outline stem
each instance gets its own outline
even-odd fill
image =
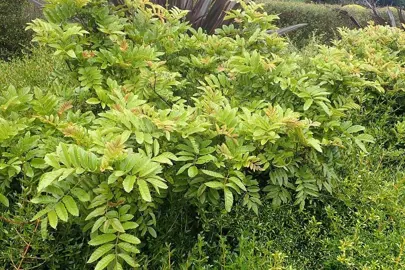
[[[405,243],[405,238],[403,238],[403,240],[400,245],[400,248],[398,256],[396,259],[395,269],[398,269],[398,266],[401,260],[401,258],[403,254]]]
[[[119,231],[117,234],[117,236],[115,244],[115,263],[117,266],[118,262],[118,250],[117,245],[118,247],[118,241],[120,233]]]
[[[30,241],[26,246],[23,253],[22,257],[17,268],[19,270],[21,270],[21,267],[26,255],[27,254],[29,249],[31,245],[31,243],[33,239],[33,236]],[[35,228],[33,232],[33,234],[35,234],[39,225],[40,219],[37,219]]]
[[[25,222],[15,221],[11,219],[5,218],[7,217],[0,216],[0,220],[2,220],[8,223],[18,225],[22,225],[30,223],[31,222]]]
[[[162,97],[156,90],[157,76],[156,71],[154,71],[154,81],[153,90],[156,95],[169,107],[171,107],[171,103],[170,105],[169,102]]]
[[[71,72],[73,71],[70,64],[66,59],[65,61],[68,67]]]

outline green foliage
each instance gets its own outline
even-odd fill
[[[40,262],[50,269],[58,260],[44,256],[50,252],[38,244],[38,237],[44,241],[58,240],[71,235],[73,242],[65,245],[84,252],[76,262],[83,269],[86,261],[97,269],[124,269],[146,265],[162,252],[163,248],[153,244],[165,233],[167,213],[193,213],[185,223],[198,224],[191,230],[195,236],[204,229],[213,235],[222,221],[242,213],[245,220],[257,220],[260,210],[309,223],[307,235],[298,224],[294,227],[303,243],[307,236],[314,242],[311,251],[320,245],[315,239],[319,231],[318,220],[338,203],[341,215],[364,214],[369,210],[353,210],[342,194],[357,194],[352,190],[341,192],[357,173],[356,158],[365,156],[367,144],[375,140],[361,124],[369,125],[358,111],[374,109],[375,102],[386,97],[401,98],[403,80],[399,58],[402,53],[403,34],[390,28],[376,27],[355,31],[344,30],[334,47],[319,46],[312,57],[290,52],[285,41],[275,34],[268,33],[277,17],[262,13],[258,4],[240,2],[241,8],[230,12],[227,18],[238,23],[220,28],[212,35],[194,29],[183,20],[187,12],[176,9],[168,10],[148,2],[128,1],[127,6],[113,7],[103,0],[53,0],[44,9],[45,19],[34,20],[28,27],[36,33],[34,40],[42,46],[50,47],[57,62],[52,68],[53,72],[38,82],[27,80],[31,87],[5,85],[0,96],[0,197],[7,228],[12,228],[16,219],[28,225],[24,232],[44,255]],[[241,231],[235,226],[233,239],[239,238],[240,254],[229,254],[235,245],[222,238],[205,252],[203,240],[185,245],[191,249],[190,257],[184,261],[185,250],[176,255],[178,263],[187,267],[229,266],[238,269],[238,265],[252,266],[250,259],[268,269],[288,266],[300,268],[292,261],[287,264],[283,244],[273,246],[263,243],[256,254],[248,249],[256,244],[256,238],[235,237]],[[339,256],[341,265],[362,265],[362,261],[342,243],[342,255],[336,250],[336,241],[342,240],[340,226],[334,236],[332,260]],[[393,147],[401,148],[402,120],[395,118]],[[10,249],[1,259],[12,269],[18,250]],[[297,214],[305,209],[316,212],[307,219]],[[4,249],[16,244],[19,238],[11,236]],[[368,52],[367,37],[378,40]],[[336,225],[354,228],[351,219],[347,224],[336,220]],[[364,43],[355,44],[358,33],[364,35]],[[177,234],[171,238],[180,243],[184,237]],[[33,264],[24,257],[20,260],[28,267]],[[76,258],[77,254],[69,250],[65,253]],[[400,213],[392,212],[396,219],[402,217]],[[374,121],[382,115],[376,112]],[[359,220],[367,225],[370,220]],[[380,135],[372,130],[378,140]],[[398,243],[394,236],[390,241]]]
[[[363,8],[359,8],[354,5],[350,5],[346,6],[308,3],[302,3],[278,1],[264,1],[260,1],[265,3],[265,10],[271,14],[278,14],[280,18],[278,22],[278,26],[283,27],[300,23],[307,23],[307,26],[291,33],[287,35],[294,43],[300,47],[305,46],[311,39],[314,34],[315,34],[321,43],[329,43],[333,40],[339,37],[338,32],[338,28],[348,28],[353,29],[357,27],[353,22],[348,15],[340,12],[342,10],[347,12],[359,22],[361,26],[367,26],[367,23],[374,20],[370,9]],[[382,16],[388,20],[388,16],[385,9],[382,8],[378,10]],[[392,12],[397,19],[397,25],[400,25],[396,12]]]
[[[32,19],[39,15],[39,11],[35,7],[26,0],[15,0],[11,1],[7,0],[1,0],[0,3],[0,59],[6,60],[10,58],[14,55],[20,54],[22,49],[28,46],[32,37],[31,33],[24,31],[26,24]]]
[[[56,79],[53,73],[55,71],[62,72],[66,69],[64,64],[57,60],[49,56],[49,50],[41,48],[33,48],[30,54],[24,54],[22,57],[14,58],[10,61],[6,62],[0,61],[0,85],[5,86],[11,84],[18,88],[24,87],[28,85],[34,85],[40,87],[44,87],[49,85]]]
[[[154,254],[145,260],[149,268],[176,269],[187,269],[193,267],[197,269],[214,269],[223,267],[231,269],[240,269],[240,266],[249,266],[255,269],[272,269],[274,254],[279,254],[281,269],[400,269],[404,268],[403,241],[404,219],[403,215],[404,163],[400,164],[385,164],[389,159],[378,144],[370,150],[373,156],[365,155],[342,157],[345,165],[341,172],[342,180],[334,190],[334,196],[322,196],[316,205],[308,206],[304,212],[297,212],[292,205],[284,205],[280,208],[274,209],[266,204],[261,208],[259,217],[238,206],[229,215],[210,209],[199,214],[202,218],[197,222],[193,220],[194,209],[186,208],[178,201],[174,200],[158,221],[159,227],[158,238],[148,243],[149,253]]]

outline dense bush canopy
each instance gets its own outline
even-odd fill
[[[405,45],[405,34],[398,29],[370,26],[364,30],[341,30],[342,39],[331,46],[317,46],[312,56],[305,53],[291,53],[285,40],[274,34],[269,34],[277,17],[262,12],[258,4],[241,2],[241,7],[227,15],[235,23],[219,29],[212,35],[193,29],[184,21],[185,11],[164,8],[144,1],[128,1],[126,6],[111,7],[106,0],[53,0],[45,7],[44,18],[35,20],[27,27],[35,32],[34,41],[52,51],[58,61],[49,67],[52,71],[49,79],[40,80],[32,85],[11,85],[4,88],[0,98],[0,138],[2,157],[0,161],[0,201],[8,212],[1,218],[13,227],[16,217],[22,218],[34,235],[39,232],[43,240],[64,239],[63,243],[70,248],[78,246],[87,255],[69,266],[83,268],[84,259],[98,270],[106,268],[123,269],[145,264],[144,257],[158,255],[151,244],[164,226],[165,215],[185,206],[194,220],[209,218],[213,215],[248,209],[251,215],[258,215],[263,207],[268,216],[270,209],[287,206],[297,213],[306,207],[312,211],[331,197],[345,205],[347,201],[335,194],[347,186],[347,170],[355,171],[350,162],[366,155],[368,143],[375,142],[362,125],[369,125],[360,112],[370,110],[375,120],[383,114],[372,105],[381,98],[399,105],[404,87],[404,74],[401,59]],[[402,150],[401,139],[405,131],[404,124],[398,120],[404,112],[403,107],[390,105],[389,110],[396,110],[389,120],[395,132],[386,146],[391,154]],[[354,260],[344,244],[338,261],[341,265],[362,264],[361,260]],[[397,241],[401,216],[395,206],[391,218],[395,224],[390,236]],[[275,253],[271,258],[261,254],[265,266],[282,263],[283,254]],[[60,262],[50,256],[41,258],[47,266],[57,268]],[[338,214],[329,205],[327,216],[338,226]],[[391,258],[398,254],[388,251],[378,258]],[[384,266],[403,265],[400,261],[388,261]],[[208,261],[200,257],[199,265],[208,265]],[[11,269],[14,263],[11,259],[4,264]],[[5,229],[2,236],[11,234]]]

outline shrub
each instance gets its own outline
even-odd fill
[[[291,201],[302,208],[309,203],[315,203],[321,194],[332,192],[336,184],[340,156],[356,150],[356,145],[365,150],[364,142],[373,142],[373,138],[363,132],[364,128],[351,122],[348,115],[359,108],[352,99],[367,87],[379,89],[381,85],[356,75],[345,77],[345,88],[336,88],[331,82],[339,73],[330,66],[330,73],[320,78],[311,70],[306,71],[299,68],[300,56],[285,53],[285,42],[275,34],[267,34],[275,17],[259,12],[256,4],[241,3],[242,8],[231,12],[228,18],[234,19],[237,25],[225,26],[212,35],[193,29],[182,20],[187,13],[176,9],[169,10],[143,1],[131,1],[127,7],[111,7],[104,1],[83,1],[62,0],[50,2],[44,13],[46,20],[37,19],[29,26],[36,34],[35,40],[54,49],[54,53],[69,67],[54,73],[54,83],[40,87],[24,88],[7,87],[1,95],[1,124],[0,135],[2,155],[0,201],[6,206],[10,205],[7,220],[25,215],[23,221],[30,225],[32,233],[39,231],[44,239],[49,238],[48,227],[64,231],[63,226],[83,230],[84,236],[72,229],[75,247],[84,237],[95,250],[87,260],[101,270],[109,265],[121,269],[124,263],[134,267],[138,264],[135,256],[145,245],[147,237],[156,237],[156,221],[171,198],[177,194],[199,211],[221,208],[228,212],[238,203],[257,213],[262,201],[269,200],[275,207]],[[20,203],[27,206],[27,212],[18,213]],[[27,219],[28,212],[35,212],[30,223]]]
[[[227,259],[238,252],[240,243],[236,239],[243,235],[251,241],[257,239],[255,251],[262,252],[264,245],[269,254],[289,254],[282,263],[285,267],[289,266],[293,269],[404,269],[405,263],[402,252],[404,245],[403,231],[404,227],[404,214],[402,210],[404,185],[404,165],[402,159],[402,166],[381,165],[381,160],[385,152],[376,145],[371,156],[364,156],[343,158],[345,163],[343,179],[336,188],[333,198],[324,195],[315,207],[309,206],[304,213],[298,213],[290,206],[284,206],[278,209],[264,206],[257,217],[238,208],[229,215],[220,215],[212,213],[206,218],[205,239],[208,239],[203,249],[211,261],[221,261],[221,248],[212,243],[218,239],[225,238],[228,246],[227,251]],[[180,256],[182,247],[177,245],[171,247]],[[267,266],[259,269],[271,269],[269,262]],[[177,259],[175,252],[172,256],[173,262]],[[252,256],[251,261],[262,261]]]
[[[28,76],[24,82],[7,74],[18,86],[5,86],[0,97],[0,178],[0,203],[3,211],[1,237],[8,239],[1,248],[0,259],[6,269],[38,266],[32,260],[39,258],[44,268],[84,268],[84,261],[96,264],[97,269],[143,265],[171,265],[174,257],[178,266],[217,267],[261,264],[265,267],[299,266],[295,261],[302,261],[308,269],[328,268],[402,267],[400,242],[403,214],[401,209],[403,184],[400,180],[403,160],[396,158],[389,167],[376,151],[374,158],[365,158],[366,144],[374,140],[358,122],[373,128],[372,123],[388,123],[393,129],[389,137],[376,128],[371,130],[378,140],[389,139],[382,152],[389,148],[392,157],[403,148],[403,73],[402,65],[404,33],[398,29],[371,26],[362,30],[342,30],[342,38],[331,46],[318,46],[311,56],[289,52],[284,40],[275,34],[268,34],[276,17],[261,13],[255,3],[245,4],[228,15],[238,24],[225,26],[212,35],[194,29],[184,22],[185,12],[175,9],[170,10],[142,1],[131,1],[127,7],[112,7],[103,0],[92,1],[54,0],[46,6],[44,20],[35,20],[29,27],[36,33],[35,40],[52,51],[59,61],[48,64],[40,58],[14,61],[8,65],[18,72],[21,63],[39,65],[37,69],[27,68],[27,75],[42,72],[42,77]],[[241,227],[256,232],[246,238],[240,236]],[[177,244],[178,254],[168,246],[161,246],[166,241]],[[208,240],[189,241],[189,234],[196,238],[199,233]],[[52,254],[51,242],[63,246]],[[371,121],[360,113],[373,111]],[[256,216],[263,203],[263,219]],[[308,209],[303,213],[299,212],[296,205]],[[329,252],[323,260],[319,250]],[[187,217],[173,219],[174,213]],[[257,253],[247,250],[257,245]],[[281,254],[291,254],[291,261]]]

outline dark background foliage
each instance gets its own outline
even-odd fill
[[[40,16],[40,9],[32,3],[27,0],[0,0],[0,58],[4,60],[19,54],[23,49],[28,47],[32,37],[30,32],[25,31],[26,23],[30,22],[33,18]]]

